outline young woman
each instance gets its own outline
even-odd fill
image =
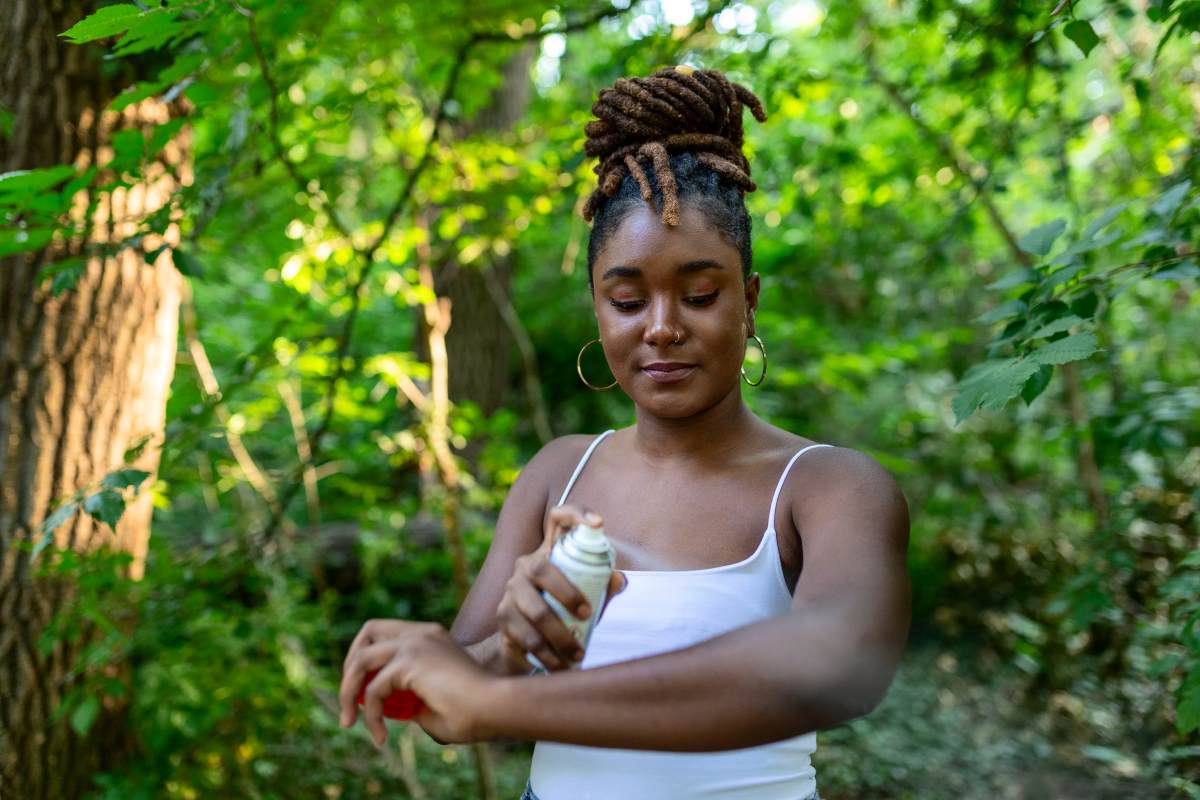
[[[365,692],[364,720],[380,744],[386,736],[380,703],[393,690],[412,689],[425,701],[418,723],[442,743],[505,738],[537,740],[526,797],[540,800],[734,798],[741,800],[799,800],[815,797],[814,732],[866,714],[882,699],[901,656],[910,622],[910,594],[905,564],[909,525],[905,501],[891,477],[869,457],[782,430],[756,417],[743,402],[742,385],[758,386],[766,372],[765,349],[754,325],[761,283],[751,268],[750,225],[743,194],[754,189],[742,147],[742,105],[765,120],[758,98],[717,71],[682,67],[624,80],[601,92],[587,130],[587,154],[599,157],[599,186],[587,203],[589,279],[601,348],[616,381],[599,389],[620,386],[636,406],[636,425],[596,436],[565,436],[546,445],[526,466],[504,502],[488,557],[450,633],[437,625],[380,619],[364,625],[346,659],[341,695],[343,725],[353,724],[365,674],[380,670]],[[554,538],[583,520],[602,525],[617,550],[611,597],[578,670],[565,669],[581,658],[577,644],[540,595],[543,590],[586,617],[583,598],[547,559]],[[761,378],[741,368],[749,341],[765,352]],[[530,678],[529,653],[552,670]]]

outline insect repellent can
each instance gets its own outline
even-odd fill
[[[586,650],[593,628],[605,601],[614,561],[614,551],[602,529],[579,524],[558,540],[552,549],[549,559],[584,596],[592,612],[587,619],[581,619],[565,608],[547,592],[542,593],[545,600],[580,644]],[[543,672],[545,668],[531,653],[527,658]],[[578,668],[578,663],[572,663],[571,668]]]

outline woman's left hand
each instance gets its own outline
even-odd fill
[[[365,689],[363,709],[364,722],[378,746],[386,742],[387,730],[383,716],[383,700],[394,691],[411,690],[419,696],[424,706],[414,719],[433,738],[443,744],[477,741],[490,735],[483,727],[484,710],[498,678],[486,671],[455,642],[440,624],[391,620],[372,620],[364,625],[347,654],[339,695],[342,727],[350,727],[357,717],[357,698],[369,673],[379,670]]]

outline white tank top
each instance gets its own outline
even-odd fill
[[[581,668],[587,669],[685,648],[763,619],[788,613],[792,600],[781,565],[774,526],[775,508],[786,476],[795,460],[810,449],[831,446],[818,444],[803,448],[789,460],[773,493],[767,530],[754,553],[738,563],[705,569],[666,571],[624,570],[628,586],[611,601],[593,632]],[[600,748],[544,742],[536,743],[531,768],[530,784],[539,800],[678,800],[721,798],[744,800],[803,800],[815,794],[816,785],[811,756],[816,747],[815,732],[765,745],[729,751],[688,753]],[[559,500],[562,504],[596,446],[613,431],[609,430],[597,437],[583,455]]]

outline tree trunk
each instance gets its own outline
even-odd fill
[[[99,718],[83,736],[74,732],[66,719],[51,721],[64,696],[82,681],[73,668],[94,631],[71,641],[56,640],[45,652],[37,646],[41,632],[59,614],[73,615],[70,581],[38,577],[27,546],[56,502],[121,467],[126,450],[145,437],[152,439],[133,466],[153,472],[157,467],[166,396],[174,368],[180,281],[166,253],[147,266],[140,248],[125,248],[113,257],[90,256],[76,288],[55,298],[37,275],[44,266],[68,255],[82,255],[85,238],[94,246],[128,238],[139,218],[164,205],[179,181],[190,181],[178,138],[163,151],[163,162],[146,168],[146,181],[103,198],[87,225],[91,232],[72,241],[57,241],[43,251],[0,259],[0,797],[36,800],[80,797],[89,787],[92,772],[110,767],[126,742],[123,702],[105,696]],[[115,88],[102,72],[102,48],[71,45],[57,35],[94,9],[88,4],[63,0],[6,0],[0,19],[0,102],[13,116],[11,131],[0,130],[0,173],[64,163],[103,168],[112,155],[108,144],[115,130],[165,122],[168,109],[151,99],[117,113],[104,111]],[[55,533],[55,546],[87,551],[106,545],[132,554],[131,578],[141,577],[149,536],[151,497],[145,490],[127,508],[115,531],[81,513]],[[87,209],[86,189],[75,207]],[[172,228],[165,240],[176,240],[178,232]]]
[[[435,273],[435,291],[438,296],[450,298],[452,323],[446,335],[449,369],[449,397],[455,403],[474,402],[487,416],[497,410],[503,402],[509,376],[509,358],[513,340],[502,312],[491,295],[487,277],[480,270],[492,269],[494,278],[501,291],[506,294],[511,290],[511,256],[495,259],[494,266],[462,267],[451,261]],[[530,71],[537,47],[530,45],[519,49],[505,65],[503,82],[494,92],[487,106],[456,131],[458,137],[507,131],[524,115],[532,93]],[[424,343],[429,333],[422,317],[418,341]]]

